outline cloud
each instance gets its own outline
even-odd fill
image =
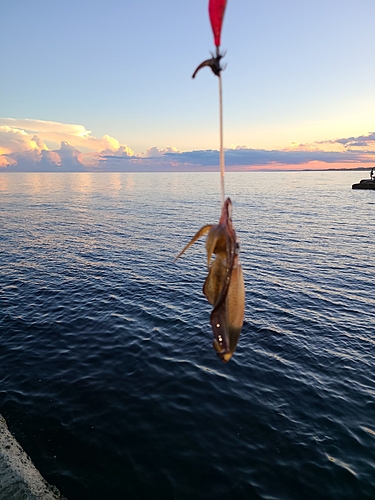
[[[289,165],[300,165],[312,162],[323,162],[328,164],[339,163],[374,162],[374,157],[369,158],[362,154],[357,152],[330,152],[318,150],[307,150],[301,149],[293,150],[269,150],[245,148],[241,149],[238,148],[225,150],[225,162],[227,167],[244,166],[267,166],[278,165],[282,166]],[[210,150],[179,153],[166,153],[164,156],[179,162],[183,162],[189,164],[198,164],[202,166],[207,166],[218,165],[219,159],[219,155],[218,151]]]
[[[0,118],[0,128],[4,134],[12,134],[12,131],[17,131],[17,133],[23,135],[24,139],[28,138],[37,137],[43,145],[42,149],[55,149],[63,142],[67,142],[77,148],[84,153],[95,153],[102,152],[107,154],[120,151],[126,154],[131,155],[135,153],[126,145],[121,143],[116,139],[108,135],[98,138],[92,135],[92,132],[86,129],[83,125],[73,124],[66,124],[57,122],[49,121],[26,119]],[[5,139],[0,137],[0,147]],[[21,150],[33,149],[25,147]]]
[[[246,147],[225,150],[225,163],[227,171],[266,169],[303,168],[333,168],[337,165],[351,167],[375,162],[375,155],[354,151],[337,152],[333,151],[323,151],[315,148],[283,150],[272,150],[254,149]],[[151,157],[141,157],[101,156],[99,170],[132,171],[206,171],[217,171],[219,163],[219,152],[215,150],[198,150],[182,152],[168,152]]]
[[[152,147],[147,149],[146,154],[143,156],[151,158],[162,157],[164,154],[169,153],[175,153],[180,152],[174,147],[168,147],[164,149],[160,149],[156,147]]]
[[[83,136],[91,134],[91,131],[86,130],[86,128],[82,125],[69,124],[65,124],[60,122],[30,119],[0,118],[0,125],[8,126],[12,128],[20,128],[26,130],[30,132],[50,132],[68,135]]]
[[[30,134],[21,129],[11,127],[7,126],[0,126],[0,147],[2,153],[20,152],[28,150],[41,150],[47,148],[43,142],[38,136]]]
[[[163,149],[154,146],[149,148],[141,155],[136,155],[131,148],[108,135],[96,139],[83,125],[64,124],[56,122],[37,120],[2,118],[0,122],[0,167],[9,171],[133,171],[217,171],[219,163],[219,151],[210,149],[204,150],[182,151],[170,146]],[[375,162],[375,132],[361,136],[304,144],[293,142],[287,147],[281,150],[254,149],[244,145],[235,145],[225,151],[226,170],[243,170],[324,167],[364,165]],[[365,150],[369,145],[373,146],[371,150]]]
[[[39,120],[4,118],[0,118],[0,167],[7,168],[11,170],[30,170],[34,169],[51,170],[79,170],[96,167],[99,163],[97,155],[110,155],[131,156],[135,153],[125,144],[121,144],[118,140],[108,135],[98,138],[92,136],[90,131],[81,125],[65,124],[57,122]]]
[[[121,145],[118,140],[105,134],[102,139],[102,140],[97,142],[96,144],[101,150],[102,146],[103,148],[100,153],[101,155],[105,155],[130,156],[134,156],[134,151],[126,145]]]
[[[341,138],[333,140],[317,142],[317,144],[339,144],[347,148],[365,148],[369,146],[375,147],[375,132],[370,132],[366,135],[363,135],[355,137]]]
[[[82,153],[67,142],[63,141],[59,149],[51,151],[45,149],[39,152],[37,149],[11,153],[6,155],[8,161],[7,170],[12,171],[86,171],[86,168],[82,160]]]

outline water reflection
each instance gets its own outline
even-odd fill
[[[0,191],[5,192],[9,190],[9,176],[6,174],[0,173]]]
[[[129,174],[125,174],[125,189],[127,192],[131,192],[134,191],[135,183],[134,174],[132,173],[127,173]],[[123,173],[122,175],[124,175]]]
[[[77,173],[71,176],[70,175],[72,181],[71,188],[73,191],[78,192],[82,194],[89,194],[93,192],[94,177],[96,174],[86,172],[84,173]]]
[[[122,184],[121,173],[115,172],[117,173],[111,173],[109,176],[109,186],[112,193],[117,194],[122,190]]]

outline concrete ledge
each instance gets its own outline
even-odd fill
[[[65,500],[57,488],[48,484],[35,467],[30,458],[11,434],[8,429],[5,419],[0,414],[0,500]]]

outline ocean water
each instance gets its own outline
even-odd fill
[[[375,192],[351,190],[351,184],[368,175],[355,172],[301,172],[267,173],[227,173],[226,190],[233,202],[233,222],[240,240],[246,291],[245,323],[235,355],[224,365],[214,353],[209,318],[211,308],[201,291],[206,272],[204,241],[197,243],[175,264],[174,257],[202,225],[219,221],[220,209],[218,173],[143,174],[38,173],[0,174],[0,409],[11,430],[47,480],[58,487],[69,500],[117,499],[240,500],[375,499],[375,291],[374,278]]]

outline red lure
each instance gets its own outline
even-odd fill
[[[221,42],[220,40],[221,36],[221,32],[224,15],[226,5],[227,1],[225,0],[209,0],[209,13],[212,29],[214,36],[214,42],[216,47],[219,47]]]

